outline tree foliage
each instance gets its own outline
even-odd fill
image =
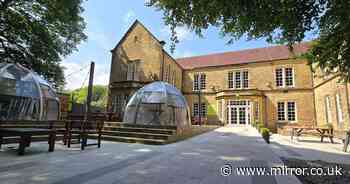
[[[93,92],[91,105],[93,106],[102,107],[106,107],[107,103],[108,91],[107,86],[101,85],[94,85],[93,88]],[[78,103],[84,104],[86,101],[87,96],[88,92],[88,88],[86,87],[82,87],[84,88],[74,90],[70,93],[73,97],[73,102]]]
[[[350,77],[350,51],[349,47],[350,41],[350,1],[346,0],[254,0],[250,1],[246,0],[148,0],[147,6],[154,7],[164,12],[164,18],[165,24],[171,26],[173,44],[178,42],[175,31],[175,27],[180,26],[185,26],[194,31],[200,36],[202,36],[202,32],[210,26],[214,26],[219,27],[222,35],[230,38],[229,43],[233,43],[236,40],[245,36],[249,39],[266,38],[268,42],[281,44],[286,43],[290,46],[296,42],[300,42],[305,38],[305,34],[309,32],[313,32],[320,37],[313,43],[313,47],[308,54],[309,61],[315,66],[319,66],[327,71],[331,71],[340,72],[344,78],[349,81]]]
[[[37,72],[55,85],[56,87],[64,85],[64,77],[63,70],[60,64],[61,59],[77,49],[76,45],[87,38],[83,32],[85,25],[84,19],[80,16],[83,11],[81,5],[84,0],[0,0],[0,62],[17,62]]]

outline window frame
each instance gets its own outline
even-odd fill
[[[294,67],[279,67],[275,68],[275,86],[278,88],[294,88],[295,86],[295,71]],[[288,81],[287,77],[286,73],[287,73],[286,69],[291,69],[291,74],[292,80],[291,78],[292,85],[286,85],[287,83],[287,79]],[[279,82],[278,81],[279,78],[277,74],[277,70],[281,70],[281,85],[278,85]]]
[[[277,121],[280,122],[287,122],[294,123],[298,121],[297,110],[297,105],[296,101],[289,100],[287,101],[278,101],[277,104]],[[294,120],[290,120],[289,116],[290,114],[289,105],[288,107],[289,103],[293,103],[294,105]],[[279,104],[283,104],[283,110],[284,108],[283,114],[283,118],[285,119],[281,120],[280,118],[279,109]]]
[[[344,121],[344,115],[342,109],[342,104],[341,95],[340,93],[336,93],[335,96],[336,107],[337,115],[338,124],[343,123]]]
[[[228,85],[228,89],[249,89],[249,70],[245,69],[240,69],[242,70],[237,70],[229,71],[227,75],[228,75],[227,81]],[[247,77],[245,80],[245,72]],[[244,85],[246,84],[247,86]]]
[[[193,117],[197,117],[201,116],[199,117],[203,118],[207,117],[207,104],[205,103],[201,103],[201,107],[199,110],[199,103],[197,102],[195,103],[193,103],[193,110],[192,115]]]
[[[326,96],[325,97],[325,109],[326,113],[325,111],[326,119],[326,123],[328,124],[332,124],[332,116],[331,105],[331,101],[330,101],[331,99],[329,95],[328,95]]]
[[[193,91],[206,90],[207,82],[207,77],[205,73],[196,73],[192,76],[194,76],[193,87]]]

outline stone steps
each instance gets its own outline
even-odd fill
[[[171,134],[160,134],[150,133],[138,132],[134,132],[116,131],[103,131],[102,136],[104,135],[115,136],[132,137],[152,139],[158,139],[167,140],[170,135],[171,137]]]
[[[160,129],[150,128],[132,127],[127,127],[109,126],[104,126],[103,131],[113,131],[130,132],[137,132],[150,133],[159,134],[163,134],[167,135],[172,134],[176,132],[176,130],[168,129]]]
[[[113,141],[118,142],[135,143],[149,144],[154,145],[159,145],[166,144],[167,142],[166,140],[156,139],[150,139],[134,137],[129,137],[117,136],[103,135],[102,138],[102,140]],[[96,138],[96,136],[93,135],[91,136],[88,137],[95,138]]]
[[[105,122],[102,135],[102,139],[105,140],[120,142],[136,143],[151,144],[159,145],[167,143],[168,139],[172,136],[176,134],[176,126],[170,126],[150,125],[146,125],[128,124],[117,122]]]

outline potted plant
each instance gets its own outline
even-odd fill
[[[267,128],[261,128],[261,132],[262,136],[267,143],[270,144],[270,139],[269,141],[270,137],[270,130]]]

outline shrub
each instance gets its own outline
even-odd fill
[[[265,127],[264,126],[262,123],[258,123],[257,125],[257,129],[260,133],[261,131],[261,129]]]
[[[260,131],[262,135],[262,136],[267,143],[270,144],[270,139],[269,141],[270,137],[270,130],[267,128],[261,128],[261,131]]]

